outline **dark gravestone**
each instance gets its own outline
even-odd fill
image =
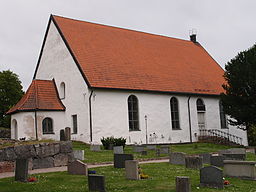
[[[211,165],[219,167],[223,167],[224,165],[223,160],[224,162],[224,157],[220,155],[218,156],[216,156],[212,155],[210,159],[210,163]]]
[[[200,186],[209,187],[214,188],[223,189],[223,171],[217,167],[213,166],[208,166],[210,167],[205,167],[201,169],[200,170]]]
[[[17,159],[16,161],[15,176],[15,181],[17,181],[26,182],[28,177],[28,164],[29,160],[27,159]]]
[[[203,158],[203,163],[206,164],[210,164],[210,162],[211,154],[209,153],[203,153],[198,155]]]
[[[185,164],[186,168],[196,169],[200,169],[204,166],[203,165],[202,157],[196,156],[186,156],[185,159]]]
[[[60,141],[65,141],[66,137],[65,139],[65,131],[66,130],[62,129],[60,131]]]
[[[88,175],[88,183],[89,191],[95,191],[104,192],[106,191],[105,186],[105,177],[101,175]]]
[[[65,139],[66,141],[70,141],[71,139],[71,128],[70,127],[66,127],[65,130]]]
[[[169,146],[161,146],[160,149],[160,154],[169,154],[170,151]]]
[[[176,178],[176,192],[191,192],[191,186],[189,178],[190,177],[178,176]]]
[[[169,160],[171,161],[168,161],[172,164],[183,165],[185,165],[185,160],[186,154],[182,152],[174,152],[170,154],[170,158]]]
[[[147,155],[147,151],[143,151],[142,150],[141,155]]]
[[[125,168],[125,161],[128,160],[133,160],[133,155],[131,154],[114,154],[114,168]]]

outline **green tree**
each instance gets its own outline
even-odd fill
[[[236,120],[230,120],[230,124],[239,126],[241,125],[245,126],[245,129],[250,133],[250,129],[256,125],[256,43],[254,46],[245,51],[240,52],[237,56],[227,63],[225,67],[226,70],[224,76],[226,82],[223,86],[225,93],[223,93],[221,98],[226,113]]]
[[[0,74],[0,127],[5,127],[10,128],[10,116],[6,116],[5,113],[20,100],[24,93],[22,90],[22,87],[21,82],[19,79],[18,75],[9,70],[5,70],[7,71],[1,71]]]

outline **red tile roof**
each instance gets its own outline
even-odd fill
[[[27,111],[44,110],[57,111],[61,111],[65,110],[65,107],[60,100],[57,91],[55,84],[53,80],[33,80],[30,86],[25,94],[19,102],[6,113],[10,114],[21,111]]]
[[[125,89],[155,91],[219,95],[223,90],[221,85],[225,82],[223,77],[224,71],[199,43],[162,36],[97,24],[75,20],[57,16],[51,16],[63,38],[78,64],[78,66],[90,87],[99,88],[104,88]]]

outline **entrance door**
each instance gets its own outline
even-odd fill
[[[198,124],[199,130],[205,129],[206,128],[205,123],[205,113],[203,112],[198,112]]]

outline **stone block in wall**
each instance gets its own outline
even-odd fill
[[[4,161],[5,157],[5,153],[4,155],[5,151],[3,150],[4,149],[0,150],[0,162],[3,161]]]
[[[15,162],[13,161],[4,161],[0,162],[0,173],[9,172],[14,172],[15,168]]]
[[[67,153],[68,157],[68,162],[72,162],[76,160],[73,152],[69,153]]]
[[[33,159],[33,169],[47,168],[54,167],[54,161],[53,157],[48,157],[44,158],[37,158]]]
[[[58,154],[54,156],[54,167],[65,166],[68,164],[68,155],[66,154]]]
[[[14,147],[8,147],[10,148],[5,148],[4,151],[4,155],[3,153],[4,158],[2,158],[6,161],[15,161],[17,157],[17,156],[14,150]]]
[[[72,147],[72,142],[71,141],[68,141],[64,142],[60,142],[60,153],[69,153],[73,152]]]
[[[16,146],[15,145],[14,150],[17,156],[17,159],[25,159],[33,157],[36,157],[36,153],[35,149],[33,145],[18,145],[20,146]]]
[[[45,144],[35,145],[36,152],[38,157],[42,158],[55,155],[59,153],[60,151],[60,144],[56,143],[47,143],[49,144]]]

